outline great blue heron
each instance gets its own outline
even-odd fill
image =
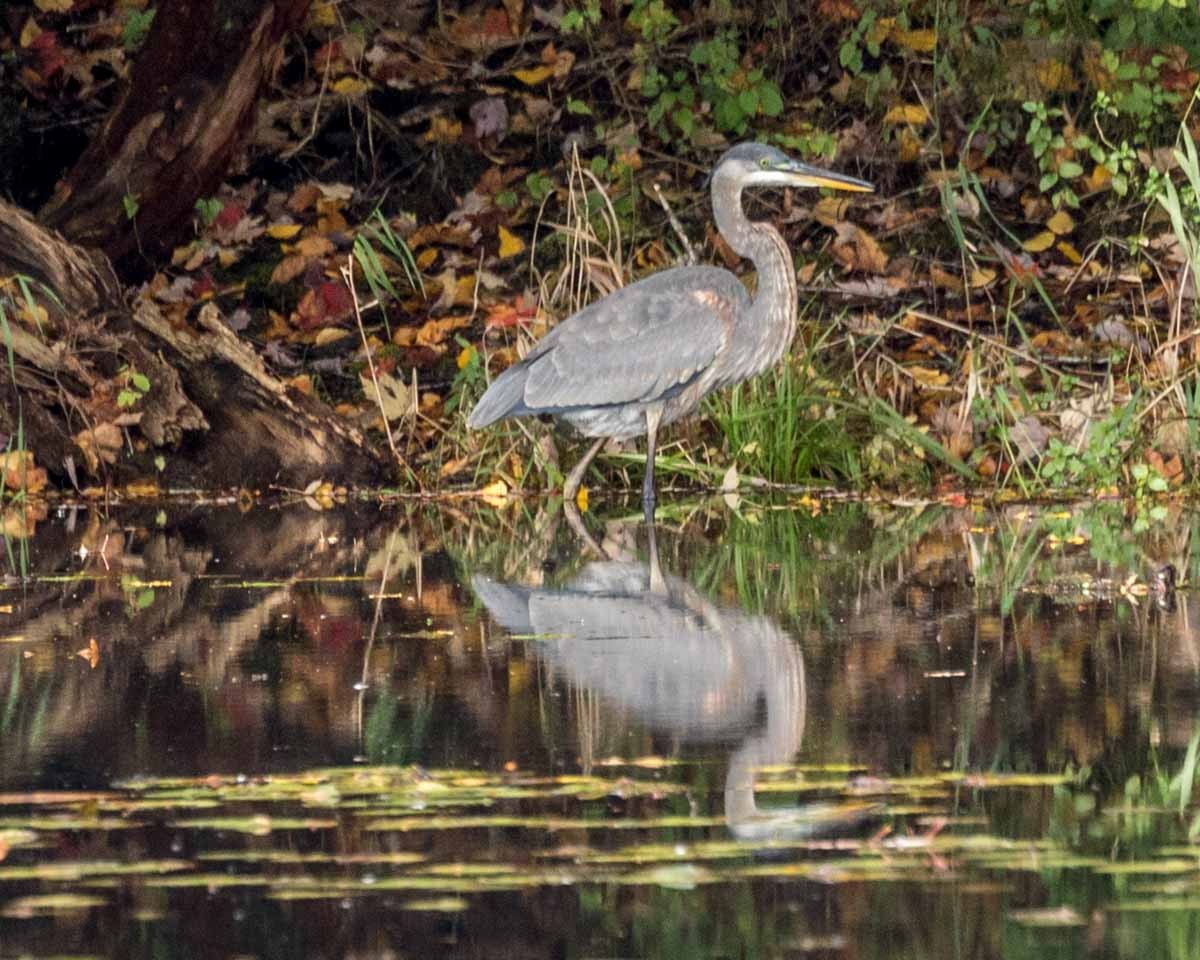
[[[858,192],[873,191],[871,183],[796,162],[774,147],[745,142],[724,152],[711,175],[711,196],[716,226],[732,250],[753,262],[757,272],[757,293],[752,299],[733,272],[708,266],[681,266],[660,272],[612,293],[563,321],[491,384],[468,418],[468,428],[481,428],[505,417],[550,414],[568,421],[586,436],[597,438],[570,473],[563,489],[567,504],[573,503],[586,469],[607,438],[627,438],[646,433],[647,449],[643,499],[647,521],[652,523],[654,508],[654,464],[658,429],[693,412],[708,393],[745,380],[775,365],[790,345],[797,321],[797,296],[794,266],[786,243],[771,223],[751,222],[742,210],[742,189],[755,186],[827,187]]]

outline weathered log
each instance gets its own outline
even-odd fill
[[[14,361],[9,374],[0,378],[0,432],[23,435],[24,444],[53,475],[75,477],[104,444],[86,442],[90,432],[104,427],[138,431],[151,452],[163,452],[169,468],[167,476],[205,487],[280,485],[303,486],[313,479],[355,483],[373,482],[382,476],[382,462],[361,433],[318,402],[294,392],[268,372],[258,356],[225,325],[211,303],[199,312],[198,327],[171,325],[150,299],[142,298],[132,310],[125,302],[104,258],[74,246],[15,207],[0,201],[0,278],[24,276],[29,293],[46,312],[43,328],[18,320],[14,309],[0,347],[12,350]],[[122,367],[137,369],[152,385],[127,418],[103,421],[99,411]],[[115,450],[110,443],[101,462],[90,464],[104,479],[121,481],[145,469],[130,460],[126,443]],[[9,307],[21,307],[25,295],[9,290]]]

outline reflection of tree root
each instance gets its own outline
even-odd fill
[[[586,549],[591,551],[594,556],[600,560],[610,559],[586,528],[573,498],[566,498],[564,502],[564,512],[571,528]]]

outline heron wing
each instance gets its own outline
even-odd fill
[[[731,337],[737,316],[750,306],[749,295],[733,274],[713,267],[679,267],[660,273],[621,289],[568,318],[546,336],[520,364],[525,368],[523,404],[530,411],[554,412],[574,407],[590,407],[650,401],[667,397],[686,386],[710,366]]]

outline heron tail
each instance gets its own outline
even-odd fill
[[[528,634],[533,632],[529,609],[530,589],[524,587],[502,583],[486,576],[477,574],[472,577],[472,587],[477,596],[498,623],[512,633]]]
[[[467,425],[470,429],[482,428],[508,416],[525,412],[524,404],[525,370],[518,364],[506,370],[494,381],[475,406],[468,418]]]

